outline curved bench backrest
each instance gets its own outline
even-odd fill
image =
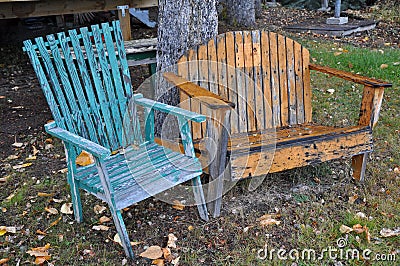
[[[238,31],[221,34],[204,44],[190,50],[180,58],[178,68],[179,75],[233,102],[236,106],[231,118],[231,133],[248,132],[276,127],[298,124],[311,121],[311,100],[309,58],[309,51],[291,39],[275,33],[259,30],[253,31]],[[197,101],[187,99],[182,93],[181,100],[183,106],[194,111],[201,112],[201,108]],[[193,132],[194,138],[203,138],[205,130],[193,124]]]

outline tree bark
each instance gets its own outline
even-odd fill
[[[175,70],[174,66],[182,55],[191,47],[202,43],[212,38],[217,35],[218,25],[218,21],[216,5],[216,0],[209,0],[205,1],[197,0],[159,0],[158,32],[157,61],[157,84],[155,90],[155,96],[156,100],[176,106],[179,102],[179,95],[176,89],[169,89],[170,86],[160,77],[167,67],[169,72]],[[177,131],[177,125],[163,125],[166,116],[161,113],[157,113],[156,118],[156,134],[160,135],[162,128],[162,135],[170,138],[175,136]]]
[[[241,26],[250,27],[254,26],[255,22],[255,0],[226,0],[227,4],[226,5],[227,9],[228,23],[234,26]]]

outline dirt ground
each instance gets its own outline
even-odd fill
[[[0,47],[0,177],[5,177],[15,170],[13,166],[27,162],[23,160],[35,153],[37,159],[30,161],[32,165],[19,169],[13,176],[13,185],[6,188],[0,183],[0,203],[23,183],[32,179],[54,186],[49,190],[66,200],[68,192],[63,174],[59,172],[65,167],[65,157],[61,143],[49,137],[44,131],[43,125],[52,117],[33,70],[26,55],[22,53],[20,42],[13,45]],[[207,253],[212,259],[214,251],[227,249],[224,243],[234,241],[237,231],[224,232],[225,215],[235,216],[229,220],[244,228],[245,217],[250,213],[275,211],[274,206],[285,208],[296,217],[297,206],[290,203],[292,199],[287,191],[297,192],[315,189],[301,183],[301,180],[294,178],[297,174],[285,173],[267,178],[268,187],[264,187],[253,194],[248,194],[245,185],[237,187],[224,196],[222,217],[206,225],[202,232],[212,232],[213,239],[200,237],[198,243],[191,245],[198,248],[213,247]],[[172,208],[165,203],[150,199],[131,208],[127,213],[128,231],[135,232],[133,241],[146,239],[146,245],[159,244],[166,244],[166,235],[171,232],[179,236],[181,244],[190,241],[190,230],[188,226],[192,224],[200,224],[195,208],[188,208],[183,212]],[[349,43],[359,46],[375,48],[391,46],[400,48],[400,25],[387,21],[380,21],[376,29],[345,37],[332,37],[306,33],[302,34],[318,41],[322,39],[333,39],[339,42]],[[265,28],[279,32],[284,32],[283,27],[287,24],[329,16],[320,12],[279,8],[265,10],[262,17],[258,19],[256,28]],[[347,186],[353,187],[352,181],[348,178],[349,165],[342,162],[334,162],[339,170],[333,174],[334,178],[314,191],[310,199],[318,201],[322,194],[331,194],[339,200],[347,199],[346,190]],[[80,227],[69,236],[80,236],[100,244],[93,246],[106,245],[106,250],[115,250],[113,254],[123,259],[122,249],[116,247],[114,243],[104,240],[113,236],[109,233],[102,234],[88,229],[92,224]],[[14,220],[27,207],[15,210],[11,207],[0,215],[0,226]],[[133,27],[133,38],[153,37],[157,34],[155,29],[144,29],[142,25]],[[147,67],[136,67],[132,72],[134,86],[138,86],[148,75]],[[304,178],[311,177],[322,174],[328,166],[312,167],[302,170]],[[33,240],[28,231],[25,239],[13,240],[19,249],[26,250]],[[16,261],[16,251],[0,241],[0,252]],[[292,232],[276,231],[274,242],[283,243]],[[89,246],[79,251],[82,262],[95,264],[84,251],[95,247]],[[44,192],[45,186],[38,188],[33,186],[26,194],[31,199],[39,192]],[[31,225],[18,225],[32,228],[39,227],[46,216],[38,213],[41,219],[34,220]],[[368,17],[368,11],[348,12],[350,18]],[[237,29],[220,22],[219,32]],[[340,181],[343,185],[342,189],[334,190],[333,185]],[[150,262],[139,258],[135,264],[142,265]],[[135,254],[143,251],[142,247],[135,247]],[[85,214],[91,216],[92,210],[85,210]],[[71,218],[63,218],[65,222],[72,222]],[[84,196],[84,201],[93,204],[88,198]],[[47,180],[55,178],[57,183]],[[297,221],[291,221],[296,228]],[[285,245],[292,246],[293,242]],[[207,258],[203,263],[207,264]]]

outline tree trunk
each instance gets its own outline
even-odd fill
[[[227,9],[228,23],[234,26],[241,26],[250,27],[254,26],[255,22],[255,0],[227,0],[226,3]]]
[[[156,100],[176,106],[179,102],[179,95],[175,87],[172,91],[167,83],[160,77],[167,67],[169,72],[175,70],[174,66],[177,62],[180,56],[191,47],[202,43],[217,35],[218,25],[218,21],[216,5],[216,0],[200,1],[202,0],[159,0],[157,61],[157,71],[159,74],[155,91],[155,96]],[[169,138],[177,136],[177,125],[169,125],[170,123],[163,125],[166,116],[161,113],[156,113],[156,133]]]

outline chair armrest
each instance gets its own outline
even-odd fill
[[[103,159],[111,155],[110,150],[94,142],[79,136],[57,126],[55,122],[51,122],[45,125],[45,129],[49,134],[58,138],[65,142],[69,143],[75,146],[92,154],[94,156]]]
[[[312,64],[309,65],[310,70],[315,70],[320,72],[325,73],[342,78],[346,80],[352,81],[356,83],[362,84],[362,85],[374,88],[388,87],[392,87],[392,84],[387,82],[376,79],[370,78],[349,72],[336,69],[324,66],[323,66]]]
[[[181,108],[169,105],[152,100],[145,98],[144,99],[142,94],[136,94],[134,95],[135,101],[135,103],[144,107],[150,108],[156,110],[157,110],[173,115],[177,117],[196,122],[203,122],[206,120],[206,116],[189,111],[185,110]]]
[[[229,107],[230,108],[234,108],[235,104],[210,91],[207,90],[179,76],[178,76],[171,72],[163,73],[164,78],[169,82],[178,88],[190,97],[197,99],[202,103],[206,105],[212,109],[225,108]]]

